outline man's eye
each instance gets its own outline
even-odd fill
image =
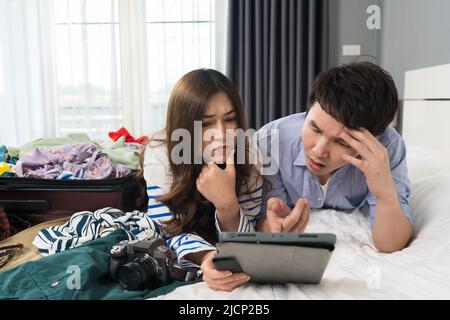
[[[337,141],[337,143],[341,146],[345,148],[349,148],[349,145],[346,144],[341,141]]]

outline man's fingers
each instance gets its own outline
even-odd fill
[[[282,205],[281,207],[282,200],[277,198],[270,198],[267,203],[267,220],[271,232],[278,233],[282,231],[282,224],[284,215],[280,212],[282,212]]]
[[[267,207],[279,216],[282,217],[284,217],[290,214],[290,212],[289,208],[283,200],[276,198],[270,198],[267,203]]]
[[[345,128],[345,132],[352,138],[358,141],[369,149],[370,151],[375,152],[376,152],[377,148],[376,145],[374,145],[373,141],[362,132],[360,131],[354,130],[347,128]]]
[[[283,218],[279,217],[278,214],[269,209],[267,212],[267,222],[269,226],[271,232],[277,233],[281,232],[282,228],[282,226]]]
[[[359,154],[366,159],[370,159],[371,158],[373,154],[366,144],[361,142],[357,140],[352,136],[348,132],[344,132],[341,134],[341,138],[354,150]]]
[[[355,130],[347,128],[345,128],[346,131],[359,140],[365,143],[369,148],[372,152],[376,153],[379,149],[379,148],[383,146],[375,136],[366,129],[364,128],[359,129],[361,130]]]
[[[364,172],[363,164],[363,160],[357,158],[349,155],[344,154],[343,156],[342,154],[342,159],[348,162],[354,166],[359,169],[363,172]]]
[[[277,206],[279,202],[278,203],[279,199],[277,198],[269,198],[267,202],[267,205],[268,209],[274,210],[275,206]]]
[[[303,209],[302,215],[301,216],[298,222],[290,231],[293,232],[303,232],[308,224],[310,219],[310,209],[309,202]]]
[[[292,228],[290,232],[295,232],[300,233],[304,232],[309,222],[310,218],[310,217],[309,213],[305,215],[306,217],[307,218],[303,221],[299,221],[299,223]]]
[[[295,208],[291,211],[290,215],[285,218],[282,225],[282,230],[288,231],[292,229],[299,221],[301,217],[304,208],[307,203],[306,199],[304,198],[300,198],[297,202]]]

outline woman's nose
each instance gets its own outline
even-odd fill
[[[227,130],[226,124],[221,121],[218,121],[215,132],[214,136],[214,140],[219,140],[221,141],[225,139],[226,133],[226,128]]]

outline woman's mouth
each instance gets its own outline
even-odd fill
[[[231,146],[223,145],[225,146],[218,147],[214,149],[214,152],[219,153],[226,154],[228,150],[231,150],[232,148]]]

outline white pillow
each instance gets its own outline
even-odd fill
[[[410,207],[415,229],[415,238],[436,238],[445,241],[450,239],[450,167],[448,159],[444,156],[435,151],[425,148],[409,148],[407,157],[409,173],[411,184]]]
[[[425,147],[409,146],[407,149],[407,162],[409,174],[410,179],[413,180],[417,178],[422,178],[428,175],[434,175],[444,173],[442,172],[450,173],[450,159],[448,153],[440,152],[438,150]]]

